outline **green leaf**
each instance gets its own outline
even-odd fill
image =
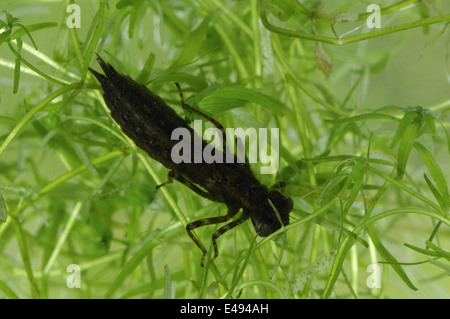
[[[349,178],[348,174],[339,174],[334,176],[333,176],[325,186],[321,192],[321,193],[318,199],[318,204],[321,205],[328,203],[329,201],[338,196],[344,191],[349,182]]]
[[[446,201],[442,196],[437,189],[429,179],[425,173],[424,176],[424,177],[427,184],[434,196],[438,202],[440,206],[444,212],[448,211],[449,206],[448,205]]]
[[[102,33],[103,28],[104,16],[105,6],[105,2],[101,1],[99,5],[99,8],[96,15],[97,19],[94,32],[90,40],[85,53],[84,69],[83,70],[82,77],[81,81],[84,82],[86,75],[88,71],[89,63],[95,51]]]
[[[193,61],[197,55],[200,49],[204,42],[204,38],[209,25],[211,18],[210,14],[203,19],[203,20],[199,27],[191,32],[190,32],[188,37],[185,42],[185,46],[173,63],[169,68],[170,70],[179,68]]]
[[[35,49],[37,50],[37,46],[32,37],[31,36],[30,32],[28,31],[27,27],[26,27],[23,25],[19,23],[16,24],[21,27],[26,33],[30,39]]]
[[[284,105],[274,98],[265,94],[243,87],[237,86],[232,86],[218,89],[198,102],[198,106],[208,110],[223,111],[241,106],[246,102],[258,104],[266,108],[276,115],[281,116],[285,113],[283,111]]]
[[[446,135],[447,143],[447,147],[448,153],[450,156],[450,134],[446,129],[444,125],[440,122],[439,123],[444,131]]]
[[[338,250],[329,274],[327,283],[324,289],[321,297],[322,299],[329,298],[334,288],[336,282],[341,272],[343,265],[344,261],[355,241],[353,237],[349,236],[344,242],[342,246]]]
[[[157,243],[153,240],[160,230],[156,229],[149,234],[139,250],[134,254],[128,262],[126,262],[121,271],[118,275],[113,283],[109,287],[105,295],[105,299],[111,298],[114,293],[120,286],[127,277],[131,275],[131,274],[145,257],[147,257],[150,252],[154,247]]]
[[[341,109],[345,109],[345,106],[346,108],[348,102],[353,95],[354,92],[358,86],[360,84],[361,80],[359,77],[355,82],[354,84],[350,90],[347,94],[341,105]]]
[[[379,253],[385,261],[387,261],[403,281],[409,288],[413,290],[418,290],[413,284],[401,266],[395,258],[384,246],[379,239],[377,234],[374,230],[373,226],[368,226],[367,230],[374,245]]]
[[[398,127],[390,146],[391,148],[395,147],[402,138],[404,135],[407,128],[413,121],[416,116],[417,115],[413,112],[406,112],[401,121]]]
[[[242,279],[251,255],[252,255],[254,245],[256,241],[257,237],[256,235],[248,248],[245,259],[236,275],[233,279],[232,283],[229,289],[225,298],[226,299],[230,299],[237,285]]]
[[[18,21],[18,18],[13,17],[11,14],[4,10],[3,11],[5,14],[7,22],[8,25],[12,26],[14,22]]]
[[[129,6],[133,5],[134,0],[121,0],[116,3],[116,7],[117,9],[121,9],[127,6]]]
[[[47,22],[43,23],[40,23],[29,25],[26,30],[22,29],[22,28],[15,31],[11,36],[9,40],[11,41],[21,37],[26,34],[40,30],[48,28],[50,28],[58,26],[58,24],[54,22]]]
[[[442,194],[445,200],[449,200],[450,196],[449,197],[449,192],[447,182],[443,172],[440,167],[436,160],[429,150],[419,143],[415,141],[414,146],[417,151],[425,164],[431,176],[435,182],[437,187],[439,190],[440,194]]]
[[[450,261],[450,252],[447,252],[430,241],[428,239],[425,244],[429,247],[438,254],[439,254],[439,257],[442,257]]]
[[[295,5],[293,0],[269,0],[267,1],[266,2],[266,6],[272,14],[282,21],[286,21],[287,20],[294,14],[295,10]]]
[[[449,273],[450,273],[450,266],[441,262],[436,260],[431,259],[429,260],[428,261],[428,262],[436,266],[441,268]]]
[[[27,246],[25,237],[23,233],[22,228],[18,221],[14,218],[12,223],[13,223],[14,228],[18,244],[19,249],[22,259],[23,263],[28,279],[30,287],[31,292],[31,296],[33,299],[38,298],[38,292],[37,285],[35,281],[30,258],[29,251]]]
[[[13,94],[16,94],[18,90],[20,79],[20,73],[21,59],[20,57],[16,57],[15,61],[14,76]],[[22,42],[21,38],[17,38],[18,53],[20,56],[21,52],[23,42]]]
[[[413,250],[423,254],[426,255],[434,257],[440,257],[438,253],[435,252],[428,249],[425,249],[415,246],[405,243],[404,242],[404,246],[405,246]]]
[[[413,146],[418,135],[421,124],[417,121],[417,117],[404,129],[398,150],[397,163],[397,178],[400,179],[402,178],[405,172],[407,163]]]
[[[163,297],[165,299],[174,299],[174,296],[175,292],[173,288],[175,282],[171,280],[169,265],[168,267],[167,263],[164,267],[165,277],[165,283]]]
[[[136,79],[136,83],[137,82],[141,84],[145,84],[147,82],[153,68],[154,63],[155,61],[155,57],[156,57],[154,53],[150,53],[145,63],[143,68],[140,73]]]
[[[435,120],[432,114],[428,112],[425,112],[423,115],[423,119],[426,127],[428,130],[428,131],[432,136],[436,136],[436,129]]]
[[[11,32],[12,31],[8,30],[0,34],[0,46],[7,40],[11,33]]]
[[[4,199],[3,194],[0,189],[0,222],[5,222],[7,217],[7,208]]]
[[[354,183],[352,189],[348,198],[347,198],[343,211],[345,217],[353,204],[358,194],[362,188],[363,181],[364,177],[364,171],[362,167],[363,163],[359,162],[352,168],[352,171],[349,179],[354,181]]]
[[[131,10],[129,19],[128,34],[129,38],[132,39],[133,37],[135,26],[138,22],[141,16],[145,14],[146,9],[145,5],[145,1],[139,0],[135,0],[133,3]]]
[[[0,290],[3,291],[6,296],[11,299],[19,299],[19,297],[15,293],[6,283],[1,280],[0,281]]]
[[[359,121],[376,120],[390,120],[398,122],[400,122],[400,120],[393,116],[388,114],[378,113],[364,113],[366,114],[355,115],[357,116],[343,118],[339,119],[334,119],[326,120],[326,122],[329,122],[335,124],[344,124],[351,123]]]

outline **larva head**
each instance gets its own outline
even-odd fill
[[[276,190],[270,190],[267,195],[267,199],[260,202],[256,207],[249,212],[256,232],[260,236],[264,237],[269,235],[281,228],[280,219],[284,226],[289,225],[289,214],[293,208],[293,200],[288,196],[286,196]],[[274,211],[268,200],[269,198],[277,212]]]

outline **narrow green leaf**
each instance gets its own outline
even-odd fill
[[[441,268],[446,271],[450,273],[450,266],[441,262],[437,260],[430,259],[429,261],[428,259],[428,262],[436,266]]]
[[[25,64],[27,67],[31,69],[39,75],[51,81],[59,84],[60,85],[64,85],[69,83],[70,82],[53,77],[46,73],[41,71],[34,66],[34,65],[30,63],[25,59],[23,59],[10,42],[6,42],[9,48],[17,58],[21,59],[21,63]]]
[[[352,189],[349,196],[346,201],[346,203],[343,210],[344,214],[345,217],[353,204],[358,194],[362,188],[363,181],[364,177],[364,172],[362,168],[362,164],[363,163],[359,162],[352,168],[351,178],[354,182]]]
[[[105,295],[105,299],[111,298],[114,293],[120,286],[127,277],[131,275],[131,274],[144,258],[146,257],[156,244],[153,240],[160,230],[154,230],[148,236],[145,243],[143,243],[141,248],[134,254],[128,262],[126,262],[121,271],[114,281],[109,287]]]
[[[440,221],[434,226],[433,230],[430,235],[428,239],[430,242],[433,241],[433,240],[438,232],[440,227],[441,227],[442,223],[442,221]]]
[[[54,22],[47,22],[43,23],[39,23],[27,26],[27,31],[21,28],[16,30],[11,36],[9,40],[11,41],[19,38],[28,33],[29,33],[44,29],[58,26],[58,24]]]
[[[335,124],[344,124],[351,123],[359,121],[376,120],[390,120],[398,122],[400,122],[400,120],[394,116],[388,114],[378,113],[364,113],[366,114],[355,115],[357,116],[343,118],[339,119],[328,119],[324,121]]]
[[[11,33],[11,32],[9,29],[8,31],[4,31],[4,32],[0,34],[0,46],[7,40]]]
[[[127,6],[131,6],[133,4],[134,0],[121,0],[116,3],[116,8],[118,9],[122,9]]]
[[[54,42],[54,48],[53,59],[56,61],[64,61],[68,59],[69,52],[67,52],[67,48],[70,46],[70,30],[65,24],[61,24],[57,33],[57,37]],[[66,18],[68,14],[69,13],[66,13]]]
[[[18,51],[19,57],[16,57],[15,62],[14,75],[13,94],[16,94],[18,90],[20,79],[20,74],[21,58],[20,56],[23,42],[22,41],[19,37],[17,40]]]
[[[202,100],[197,104],[199,108],[210,111],[215,113],[227,111],[235,108],[242,107],[246,104],[245,100],[228,97],[217,98],[209,96]]]
[[[271,14],[275,15],[276,17],[282,21],[286,21],[294,14],[295,10],[295,2],[292,0],[268,0],[265,7],[269,9]]]
[[[426,255],[434,257],[439,257],[441,256],[437,253],[433,251],[426,249],[425,249],[415,246],[405,243],[404,242],[404,246],[405,246],[413,250],[423,254]]]
[[[97,21],[94,32],[91,39],[90,38],[89,44],[86,51],[84,65],[81,82],[84,82],[88,70],[89,64],[89,63],[95,51],[101,35],[103,28],[105,1],[100,1],[99,6],[99,8],[97,12]]]
[[[441,31],[436,34],[434,38],[430,41],[429,41],[425,47],[426,48],[427,48],[435,43],[445,32],[447,28],[450,23],[449,21],[441,30]],[[422,8],[422,7],[423,6],[419,7]],[[426,7],[425,5],[424,7]],[[428,15],[429,17],[429,14]]]
[[[4,199],[3,194],[0,189],[0,222],[5,222],[7,217],[7,208]]]
[[[425,164],[431,176],[435,182],[437,187],[444,198],[448,200],[450,198],[449,193],[447,182],[443,172],[440,167],[436,160],[429,150],[419,143],[415,141],[414,146],[417,151]]]
[[[358,86],[360,82],[360,78],[358,78],[355,82],[354,84],[346,96],[343,102],[342,101],[341,109],[345,109],[346,106],[351,97]]]
[[[418,290],[413,284],[401,266],[396,259],[392,255],[384,246],[379,239],[377,233],[373,230],[373,226],[370,226],[366,229],[369,234],[372,241],[378,252],[382,257],[386,261],[387,261],[403,281],[409,288],[413,290]]]
[[[169,266],[167,264],[164,266],[165,278],[165,283],[163,297],[165,299],[173,299],[173,295],[174,293],[172,290],[172,283],[171,279]]]
[[[128,36],[131,40],[133,38],[135,26],[139,20],[140,16],[144,15],[146,10],[144,1],[134,1],[133,5],[132,5],[129,19]]]
[[[14,22],[18,21],[18,18],[14,17],[9,13],[7,11],[3,10],[3,11],[5,14],[7,22],[8,25],[12,25]]]
[[[447,130],[443,125],[444,124],[440,123],[446,135],[447,143],[447,147],[448,153],[450,156],[450,134]]]
[[[210,14],[204,18],[202,22],[196,29],[189,33],[189,35],[185,43],[186,44],[183,49],[173,63],[169,69],[176,69],[185,65],[189,63],[194,60],[204,42],[204,37],[208,28],[211,18]]]
[[[22,259],[23,263],[28,279],[30,287],[31,293],[31,297],[34,299],[38,298],[38,294],[37,285],[35,281],[33,271],[31,265],[31,261],[28,248],[27,246],[25,237],[23,233],[22,228],[18,221],[14,218],[12,219],[15,232],[18,244],[19,249]]]
[[[270,96],[244,87],[236,86],[232,86],[230,87],[224,87],[218,89],[198,102],[198,106],[208,110],[218,110],[217,106],[219,105],[227,107],[229,109],[241,106],[243,102],[249,102],[261,105],[269,110],[276,115],[281,116],[284,114],[283,110],[284,106],[281,102]]]
[[[432,114],[428,112],[425,112],[423,115],[424,122],[426,127],[427,127],[429,133],[433,136],[437,135],[436,134],[436,129],[435,120]]]
[[[54,262],[59,254],[64,243],[65,243],[71,229],[80,211],[82,206],[82,202],[78,202],[75,206],[68,221],[67,222],[62,233],[57,242],[51,255],[48,260],[46,265],[44,268],[43,272],[44,274],[48,274]]]
[[[412,149],[420,128],[420,124],[416,121],[413,121],[407,126],[403,132],[401,141],[398,149],[397,164],[397,178],[400,179],[402,178],[405,172],[407,163]]]
[[[395,147],[398,143],[403,137],[405,133],[406,130],[412,122],[416,116],[416,112],[406,112],[402,119],[401,120],[396,132],[394,136],[390,146],[391,148]]]
[[[336,282],[340,274],[342,269],[343,263],[349,251],[355,242],[354,237],[348,236],[345,240],[342,245],[339,249],[337,253],[333,263],[332,268],[328,277],[328,280],[326,285],[321,296],[322,299],[326,299],[330,297],[333,290]]]
[[[426,174],[424,174],[424,178],[428,186],[444,212],[448,211],[448,205],[446,201],[442,196],[437,189],[429,179]]]
[[[31,36],[30,32],[28,31],[27,26],[26,28],[23,24],[17,23],[17,25],[21,27],[25,31],[32,43],[35,49],[38,50],[37,47],[37,46],[32,37]]]
[[[156,57],[154,53],[150,53],[144,65],[144,66],[136,80],[139,83],[144,84],[147,82],[150,75],[155,61],[155,57]]]
[[[432,249],[434,251],[439,254],[439,256],[444,258],[450,261],[450,252],[447,252],[430,241],[428,239],[426,242],[426,245]]]
[[[226,296],[225,299],[231,298],[232,295],[235,290],[238,283],[241,280],[245,270],[247,269],[247,265],[250,257],[252,254],[253,248],[256,241],[257,236],[255,236],[248,249],[246,255],[245,259],[240,268],[238,272],[234,278],[229,290],[228,291]]]
[[[19,132],[32,118],[35,114],[51,101],[66,92],[75,89],[79,88],[79,83],[75,83],[61,88],[49,95],[31,109],[19,122],[3,141],[3,143],[0,147],[0,156],[11,142],[15,138]]]
[[[343,226],[331,221],[318,217],[315,221],[316,224],[320,225],[335,231],[342,231],[353,238],[353,240],[357,241],[366,248],[368,248],[369,244],[364,239],[360,237],[356,234]],[[306,213],[299,212],[299,216],[306,217],[310,214]]]
[[[322,190],[318,199],[318,205],[322,205],[328,202],[334,198],[338,196],[344,191],[346,186],[349,182],[349,178],[348,174],[340,174],[332,177]]]
[[[16,294],[15,293],[6,283],[1,280],[0,281],[0,290],[4,292],[7,297],[11,299],[19,299],[18,295]]]

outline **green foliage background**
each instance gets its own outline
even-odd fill
[[[66,7],[74,1],[1,1],[3,29],[0,40],[0,221],[0,246],[0,298],[393,298],[448,298],[450,294],[449,210],[450,98],[450,36],[445,24],[450,20],[450,4],[446,1],[380,1],[382,29],[376,31],[365,28],[367,6],[378,1],[317,1],[125,0],[117,1],[75,1],[81,8],[81,29],[68,29]],[[250,221],[219,238],[220,257],[200,268],[201,253],[184,230],[187,221],[227,214],[225,205],[205,201],[178,182],[156,191],[155,186],[166,180],[167,170],[137,149],[120,131],[108,114],[95,81],[87,71],[88,65],[98,70],[95,51],[125,74],[145,84],[182,114],[174,81],[181,83],[188,104],[199,107],[227,127],[280,127],[280,169],[275,176],[257,175],[268,187],[282,179],[287,185],[285,192],[295,200],[290,226],[264,239],[256,237]],[[81,288],[68,288],[67,280],[73,277],[68,265],[79,265]],[[209,249],[214,226],[195,231]],[[367,280],[374,277],[372,264],[379,272],[380,288],[368,288]],[[339,35],[356,41],[341,46],[316,42],[334,43]],[[422,21],[422,27],[413,28],[416,21]],[[368,32],[380,32],[373,39]]]

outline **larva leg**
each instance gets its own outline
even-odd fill
[[[186,186],[199,195],[203,197],[212,201],[215,201],[213,197],[207,192],[201,189],[193,183],[188,180],[182,176],[177,174],[175,171],[170,171],[168,174],[168,181],[167,181],[162,184],[156,186],[157,189],[166,185],[173,182],[174,179],[178,181]]]
[[[219,254],[216,240],[222,235],[226,232],[239,225],[249,218],[249,216],[243,213],[239,218],[223,226],[213,234],[212,239],[213,246],[214,248],[214,257],[210,260],[213,261]]]
[[[239,208],[235,209],[229,207],[227,215],[223,216],[208,218],[203,219],[192,222],[186,225],[186,229],[188,233],[191,238],[200,249],[203,255],[201,262],[202,267],[204,266],[204,262],[207,252],[206,248],[203,245],[194,235],[192,231],[197,228],[203,226],[221,223],[227,221],[237,214]],[[213,243],[214,247],[215,255],[213,259],[217,257],[218,253],[217,248],[217,244],[215,243],[214,234],[213,237]],[[220,231],[223,227],[218,230]],[[223,231],[224,232],[227,230]]]

